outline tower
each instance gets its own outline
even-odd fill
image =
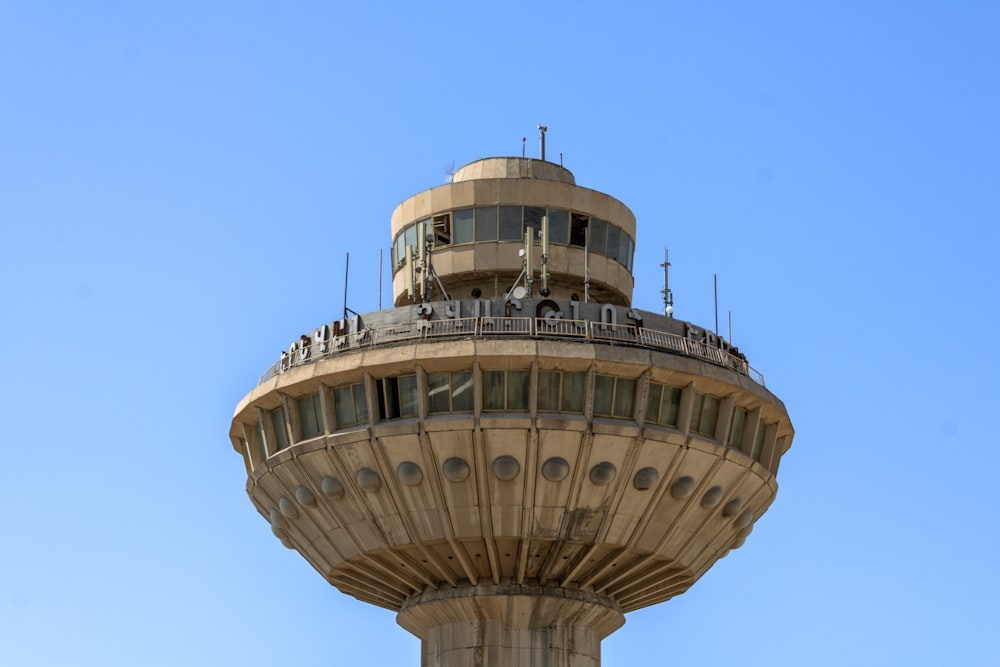
[[[743,355],[708,329],[631,306],[636,220],[623,202],[578,185],[569,170],[542,159],[504,157],[478,160],[455,171],[452,181],[404,200],[391,215],[394,308],[328,322],[292,343],[237,407],[229,437],[247,465],[249,497],[284,545],[298,551],[330,584],[360,600],[394,610],[399,624],[422,640],[422,664],[434,667],[532,665],[572,667],[600,665],[600,640],[624,624],[624,613],[681,595],[720,558],[741,545],[775,497],[778,465],[794,436],[788,413]]]

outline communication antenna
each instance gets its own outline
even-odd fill
[[[547,131],[548,127],[540,124],[538,126],[539,131],[540,151],[540,159],[545,162],[545,135]]]
[[[447,164],[445,169],[446,175],[446,183],[450,183],[453,182],[453,178],[455,171],[455,165],[454,160],[448,165]]]
[[[547,265],[549,257],[549,224],[548,215],[542,217],[541,235],[542,243],[541,266],[541,288],[540,292],[542,297],[548,297],[550,293],[547,285],[549,277],[549,273]]]
[[[450,301],[450,297],[443,286],[433,267],[432,257],[435,237],[433,225],[429,228],[427,222],[420,222],[417,226],[417,234],[420,245],[418,254],[415,263],[411,247],[407,245],[407,261],[411,262],[410,295],[411,299],[416,300],[416,295],[419,290],[420,301],[427,303],[431,300],[433,293],[433,285],[436,283],[446,301]],[[419,284],[416,278],[417,273],[421,274]]]
[[[590,226],[589,223],[585,229],[585,242],[584,265],[584,303],[589,303],[589,288],[590,284],[589,261],[589,256],[590,252],[589,248],[590,232]]]
[[[358,314],[347,306],[348,283],[349,275],[349,252],[346,253],[345,266],[345,280],[343,306],[344,319],[346,319],[349,313],[356,315]]]
[[[534,229],[529,227],[525,230],[524,247],[518,252],[522,259],[522,270],[510,289],[505,295],[504,299],[509,300],[512,296],[517,299],[528,298],[532,297],[534,253]],[[524,285],[520,285],[523,279]]]
[[[526,137],[522,137],[522,158],[526,158]]]
[[[672,318],[674,310],[673,301],[673,294],[669,287],[669,269],[670,265],[668,250],[665,246],[665,260],[660,266],[664,268],[664,287],[661,291],[664,303],[664,314]]]
[[[715,318],[715,331],[717,338],[719,334],[718,313],[718,306],[717,283],[717,274],[713,274],[714,294]]]
[[[379,250],[379,258],[378,281],[378,310],[381,311],[382,309],[382,285],[383,263],[383,250],[381,247]]]

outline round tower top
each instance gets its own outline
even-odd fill
[[[477,160],[460,168],[453,174],[452,183],[485,179],[509,178],[514,179],[536,179],[559,182],[575,185],[575,178],[569,170],[561,166],[547,161],[531,158],[507,157],[493,157]]]

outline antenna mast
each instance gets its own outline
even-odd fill
[[[665,246],[665,260],[660,266],[664,268],[664,287],[661,291],[664,303],[664,314],[672,318],[674,309],[673,304],[673,297],[672,292],[669,287],[669,271],[670,263],[668,257],[668,250]]]
[[[548,128],[546,126],[539,124],[538,127],[539,131],[540,151],[540,159],[545,162],[545,134]]]

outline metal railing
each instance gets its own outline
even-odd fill
[[[526,336],[581,340],[607,344],[621,344],[650,348],[702,359],[731,369],[750,378],[760,385],[765,386],[763,375],[749,365],[744,357],[731,354],[726,350],[675,334],[633,325],[616,324],[593,321],[546,318],[488,316],[418,321],[370,328],[320,341],[314,341],[305,346],[295,342],[259,379],[258,384],[292,368],[343,352],[385,344],[417,340],[452,338],[507,336]]]

